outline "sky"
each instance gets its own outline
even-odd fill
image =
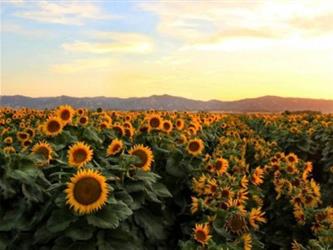
[[[79,97],[88,96],[133,97],[167,94],[202,100],[218,99],[223,100],[234,100],[269,95],[333,99],[333,0],[321,1],[287,1],[283,0],[259,1],[241,0],[197,1],[152,1],[72,1],[1,0],[1,95],[24,95],[33,97],[66,95]]]

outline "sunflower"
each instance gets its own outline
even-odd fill
[[[192,199],[191,208],[191,214],[192,214],[196,213],[199,209],[200,203],[198,198],[192,196],[191,199]]]
[[[129,154],[138,157],[140,161],[139,163],[134,164],[136,167],[141,168],[145,171],[149,171],[151,167],[153,160],[153,154],[150,148],[146,146],[139,144],[140,145],[136,145],[129,150]]]
[[[176,140],[177,143],[182,144],[186,143],[187,142],[187,138],[184,134],[180,134],[178,138]]]
[[[218,184],[215,178],[211,178],[213,179],[209,179],[204,191],[205,194],[208,195],[214,195],[216,192],[218,188]]]
[[[298,159],[297,155],[293,154],[295,153],[291,153],[289,154],[285,157],[288,163],[293,164],[294,164],[298,163],[299,159]]]
[[[69,148],[68,153],[68,159],[69,165],[80,168],[81,167],[82,167],[86,164],[92,160],[93,152],[89,145],[88,145],[83,142],[77,142]]]
[[[80,214],[89,214],[98,210],[102,208],[105,204],[107,202],[109,189],[105,177],[95,170],[89,169],[84,169],[79,171],[69,180],[71,181],[67,183],[67,187],[65,191],[66,195],[66,203],[70,205],[70,207],[74,209],[74,211]]]
[[[30,138],[33,138],[35,135],[35,130],[32,128],[28,128],[24,130],[26,131],[25,132],[29,134]]]
[[[116,125],[112,126],[112,129],[116,132],[117,136],[122,137],[125,133],[124,127],[119,124],[114,124]]]
[[[226,172],[229,165],[228,161],[222,157],[217,159],[215,164],[214,167],[216,171],[217,174],[220,175],[221,175]]]
[[[101,129],[105,129],[110,127],[110,124],[106,121],[102,121],[99,126],[100,126]]]
[[[63,105],[57,108],[56,114],[61,120],[64,124],[70,123],[75,112],[75,111],[71,106],[67,105]]]
[[[82,115],[84,114],[84,109],[82,108],[78,108],[80,109],[77,109],[76,113],[81,116]]]
[[[114,139],[108,147],[107,150],[107,154],[105,155],[109,156],[113,156],[121,152],[123,148],[123,144],[122,140],[116,139]]]
[[[210,235],[209,234],[209,228],[208,224],[196,224],[194,230],[194,239],[198,242],[203,245],[206,245],[212,236]]]
[[[251,180],[253,184],[258,186],[259,185],[263,183],[264,174],[264,170],[262,168],[258,167],[257,167],[252,175]]]
[[[3,152],[7,154],[15,153],[16,151],[17,150],[13,147],[11,146],[7,146],[3,148]]]
[[[267,221],[265,217],[264,219],[264,212],[261,212],[261,208],[252,208],[249,215],[249,222],[252,227],[256,230],[260,228],[259,227],[257,224],[258,223],[266,223]]]
[[[9,145],[13,143],[13,138],[9,136],[5,138],[4,141],[5,144]]]
[[[162,119],[159,115],[155,114],[148,117],[148,122],[149,130],[153,130],[160,129],[162,124]]]
[[[17,132],[16,136],[17,134],[17,139],[20,141],[24,141],[28,139],[29,139],[29,134],[25,132]]]
[[[193,156],[197,156],[201,154],[204,148],[204,144],[202,140],[200,139],[193,139],[189,141],[187,147],[187,152]]]
[[[226,229],[232,233],[239,235],[248,232],[248,227],[244,216],[238,213],[234,213],[236,214],[231,214],[228,218],[225,225]]]
[[[177,119],[176,122],[176,129],[178,130],[182,130],[184,127],[184,120],[182,119]]]
[[[43,131],[44,131],[46,135],[51,136],[55,136],[61,133],[63,128],[63,125],[61,119],[57,117],[50,117],[46,122],[43,127]]]
[[[243,243],[243,249],[246,250],[251,250],[252,248],[252,238],[250,234],[249,233],[245,233],[245,235],[244,233],[242,237]]]
[[[32,152],[35,154],[42,156],[43,158],[44,159],[48,161],[52,159],[52,152],[53,152],[52,148],[50,144],[44,141],[40,141],[40,142],[34,145],[32,149]]]
[[[126,137],[131,138],[134,136],[134,132],[135,132],[133,127],[127,127],[125,128],[124,129],[125,135]]]
[[[303,248],[301,244],[300,244],[295,240],[294,239],[291,245],[291,250],[302,250]]]
[[[173,123],[172,125],[171,121],[167,120],[164,120],[162,124],[162,130],[167,133],[170,133],[171,132],[173,128]]]
[[[88,124],[89,119],[88,118],[87,116],[81,116],[79,119],[79,123],[80,125],[84,125]]]
[[[305,218],[304,209],[300,206],[295,204],[293,207],[293,214],[298,224],[303,225],[305,224]]]
[[[31,145],[32,143],[32,141],[28,139],[29,140],[22,141],[21,143],[21,147],[24,148],[25,148]]]

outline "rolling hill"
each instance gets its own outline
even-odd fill
[[[319,111],[325,113],[333,113],[333,100],[314,99],[302,98],[290,98],[274,96],[266,96],[255,98],[245,99],[234,101],[222,101],[218,100],[202,101],[167,95],[155,95],[148,97],[116,98],[114,97],[84,97],[82,98],[66,96],[52,97],[45,97],[35,98],[17,95],[12,96],[0,96],[0,106],[21,107],[26,107],[42,109],[50,109],[62,104],[68,104],[74,107],[84,107],[94,109],[100,107],[105,109],[122,110],[145,110],[149,109],[187,111],[215,111],[238,112],[279,112],[287,110],[292,111],[300,111],[304,110]]]

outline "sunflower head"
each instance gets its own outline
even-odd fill
[[[142,145],[136,145],[129,150],[129,154],[132,155],[136,156],[141,161],[138,163],[134,164],[136,167],[141,168],[145,171],[149,171],[151,167],[153,160],[153,154],[150,148],[146,146]]]
[[[90,169],[84,169],[78,171],[70,180],[67,184],[67,189],[65,190],[66,196],[66,203],[76,212],[80,214],[89,214],[96,211],[100,209],[104,206],[107,201],[108,197],[108,186],[106,182],[106,178],[98,172],[94,170]]]
[[[197,156],[201,154],[204,148],[204,144],[202,140],[200,139],[193,139],[189,141],[187,147],[187,152],[193,156]]]
[[[29,127],[30,128],[26,128],[25,131],[25,132],[29,134],[30,138],[33,138],[35,135],[35,130],[34,129]]]
[[[52,152],[53,152],[52,148],[50,144],[44,141],[41,141],[33,146],[32,151],[33,153],[38,155],[42,157],[44,160],[48,161],[52,159]]]
[[[125,132],[124,127],[119,124],[115,124],[112,128],[114,130],[118,137],[120,137],[124,136]]]
[[[298,159],[299,160],[297,156],[298,155],[293,154],[295,153],[291,153],[286,156],[286,161],[290,164],[294,164],[298,163]]]
[[[79,168],[82,167],[92,160],[93,154],[93,150],[91,149],[89,145],[88,145],[83,142],[77,142],[77,143],[71,146],[68,151],[68,159],[69,165]]]
[[[61,133],[63,128],[63,126],[62,122],[60,118],[55,116],[56,117],[51,117],[47,119],[46,123],[44,124],[43,129],[44,133],[49,136],[55,136]]]
[[[25,140],[21,142],[21,146],[22,148],[26,148],[30,146],[32,143],[32,141],[28,139],[29,140]]]
[[[115,140],[112,140],[111,144],[108,146],[106,155],[109,156],[113,156],[119,153],[123,150],[123,141],[118,139],[113,139]]]
[[[57,115],[61,120],[64,124],[70,123],[72,120],[73,116],[75,112],[75,111],[71,106],[67,105],[63,105],[59,107],[58,108],[56,112]]]
[[[82,125],[87,125],[89,120],[88,117],[89,116],[81,116],[79,119],[79,124]]]
[[[196,224],[194,230],[193,235],[195,240],[200,243],[200,244],[205,245],[207,244],[211,237],[211,235],[209,235],[209,228],[208,224]]]
[[[167,120],[164,120],[162,124],[162,130],[167,133],[170,133],[171,132],[173,128],[173,123],[172,125],[171,121]]]
[[[178,130],[182,130],[184,128],[184,124],[185,124],[183,119],[177,119],[175,125],[176,125],[176,129]]]
[[[20,141],[24,141],[29,139],[29,134],[25,132],[17,132],[16,136],[17,134],[17,139]]]
[[[13,143],[13,138],[9,136],[5,138],[4,141],[5,144],[9,145]]]
[[[16,149],[12,146],[7,146],[3,148],[3,152],[7,154],[15,153],[16,151]]]
[[[228,218],[225,225],[227,230],[235,234],[240,235],[248,231],[248,227],[244,216],[239,213],[233,213],[235,214],[231,214]]]
[[[162,124],[162,119],[159,115],[155,114],[151,115],[148,119],[148,122],[149,130],[153,130],[160,129]]]

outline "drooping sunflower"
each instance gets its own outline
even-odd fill
[[[3,148],[3,152],[7,154],[15,153],[16,151],[16,149],[12,146],[7,146]]]
[[[54,116],[47,119],[46,123],[44,124],[43,129],[44,133],[49,136],[55,136],[61,133],[63,129],[63,125],[61,119],[58,117]]]
[[[114,130],[116,132],[117,136],[122,137],[125,133],[124,127],[119,124],[116,124],[112,126],[112,130]]]
[[[113,139],[115,140],[112,140],[111,144],[108,146],[106,155],[109,156],[113,156],[121,152],[123,148],[123,141],[118,139]]]
[[[77,142],[69,148],[68,153],[68,161],[69,165],[79,168],[82,167],[92,160],[93,155],[93,151],[90,146],[86,144],[83,142]]]
[[[235,214],[230,215],[227,220],[225,225],[226,229],[232,233],[239,235],[248,232],[248,227],[244,216],[239,213],[235,213]]]
[[[264,212],[262,212],[260,208],[252,208],[249,215],[249,222],[252,227],[256,230],[260,229],[257,223],[266,223],[267,221],[265,217],[264,219]]]
[[[66,203],[76,212],[80,214],[89,214],[98,210],[102,208],[105,204],[107,202],[109,189],[104,176],[95,170],[89,169],[82,169],[77,172],[70,180],[71,181],[67,183],[67,187],[65,191],[66,195]]]
[[[200,139],[193,139],[189,141],[187,147],[187,152],[193,156],[197,156],[201,154],[204,148],[204,144],[202,140]]]
[[[208,224],[196,224],[194,230],[194,239],[198,242],[203,245],[206,245],[212,236],[210,235],[209,234],[209,228]]]
[[[150,148],[146,146],[139,144],[140,145],[136,145],[129,150],[129,154],[132,155],[134,155],[138,157],[140,161],[139,163],[134,164],[136,167],[141,168],[145,171],[149,171],[151,167],[153,160],[153,154]]]
[[[59,106],[56,112],[57,115],[61,120],[64,124],[70,123],[72,120],[73,116],[75,112],[75,111],[71,106],[67,105],[61,105],[63,106]]]
[[[191,208],[191,214],[192,214],[196,213],[199,209],[200,203],[198,198],[192,196],[191,199],[192,199]]]
[[[245,235],[244,233],[242,237],[243,243],[243,249],[246,250],[251,250],[252,248],[252,238],[250,234],[249,233],[245,233]]]
[[[50,144],[44,141],[40,141],[40,142],[34,145],[32,149],[32,152],[41,156],[47,161],[51,160],[52,158],[52,154],[53,150]]]
[[[181,144],[185,144],[187,142],[187,138],[184,134],[180,134],[178,138],[176,140],[177,143]]]
[[[253,184],[258,186],[259,185],[263,183],[264,174],[264,170],[262,168],[258,167],[257,167],[252,175],[251,180],[251,181]]]

